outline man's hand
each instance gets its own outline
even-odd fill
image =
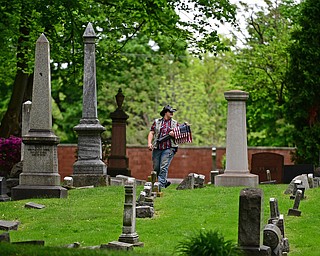
[[[153,146],[152,143],[150,143],[148,144],[148,148],[151,152],[153,150]]]
[[[171,137],[175,137],[174,132],[172,131],[170,131],[169,134]]]

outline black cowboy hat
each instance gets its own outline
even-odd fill
[[[163,118],[165,114],[167,112],[173,112],[177,111],[177,110],[173,108],[169,105],[168,105],[164,107],[163,108],[160,113],[160,114]]]

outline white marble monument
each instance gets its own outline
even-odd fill
[[[226,168],[224,174],[218,175],[215,178],[215,186],[240,186],[255,187],[258,185],[259,181],[258,175],[251,174],[248,169],[247,135],[246,124],[246,101],[250,95],[246,92],[237,90],[233,90],[225,92],[225,98],[228,102],[227,127],[226,161]]]

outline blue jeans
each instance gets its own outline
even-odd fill
[[[169,148],[164,150],[154,149],[152,153],[153,168],[157,173],[158,177],[158,181],[160,184],[160,186],[164,188],[166,184],[167,180],[168,169],[171,162],[175,153],[175,151],[173,148]]]

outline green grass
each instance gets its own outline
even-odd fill
[[[67,199],[33,199],[5,202],[0,203],[0,220],[17,220],[21,222],[17,231],[10,231],[11,242],[30,240],[45,240],[45,247],[35,250],[38,254],[28,253],[29,247],[11,246],[0,243],[0,255],[81,255],[114,255],[119,255],[119,252],[76,250],[63,249],[65,253],[61,254],[61,249],[56,251],[51,247],[58,247],[75,242],[80,242],[82,247],[104,244],[117,240],[122,232],[123,207],[124,199],[124,188],[115,186],[70,191]],[[136,219],[136,229],[140,239],[144,244],[144,248],[134,248],[132,255],[171,255],[175,253],[179,242],[202,230],[217,230],[224,236],[225,240],[231,240],[237,244],[239,198],[241,187],[218,187],[208,186],[202,189],[188,190],[176,190],[176,185],[172,185],[164,191],[164,196],[155,200],[155,218]],[[302,201],[299,208],[302,212],[302,217],[287,216],[288,209],[293,207],[293,200],[289,200],[289,195],[284,194],[287,185],[263,185],[264,197],[264,223],[266,224],[269,217],[269,198],[274,197],[278,199],[280,213],[284,215],[286,236],[289,240],[291,250],[289,255],[295,256],[300,255],[306,256],[319,255],[318,248],[320,217],[320,212],[318,208],[318,202],[320,195],[320,189],[311,189],[306,191],[307,200]],[[23,206],[28,202],[33,202],[46,205],[45,209],[28,209]],[[137,195],[143,188],[137,187]]]

